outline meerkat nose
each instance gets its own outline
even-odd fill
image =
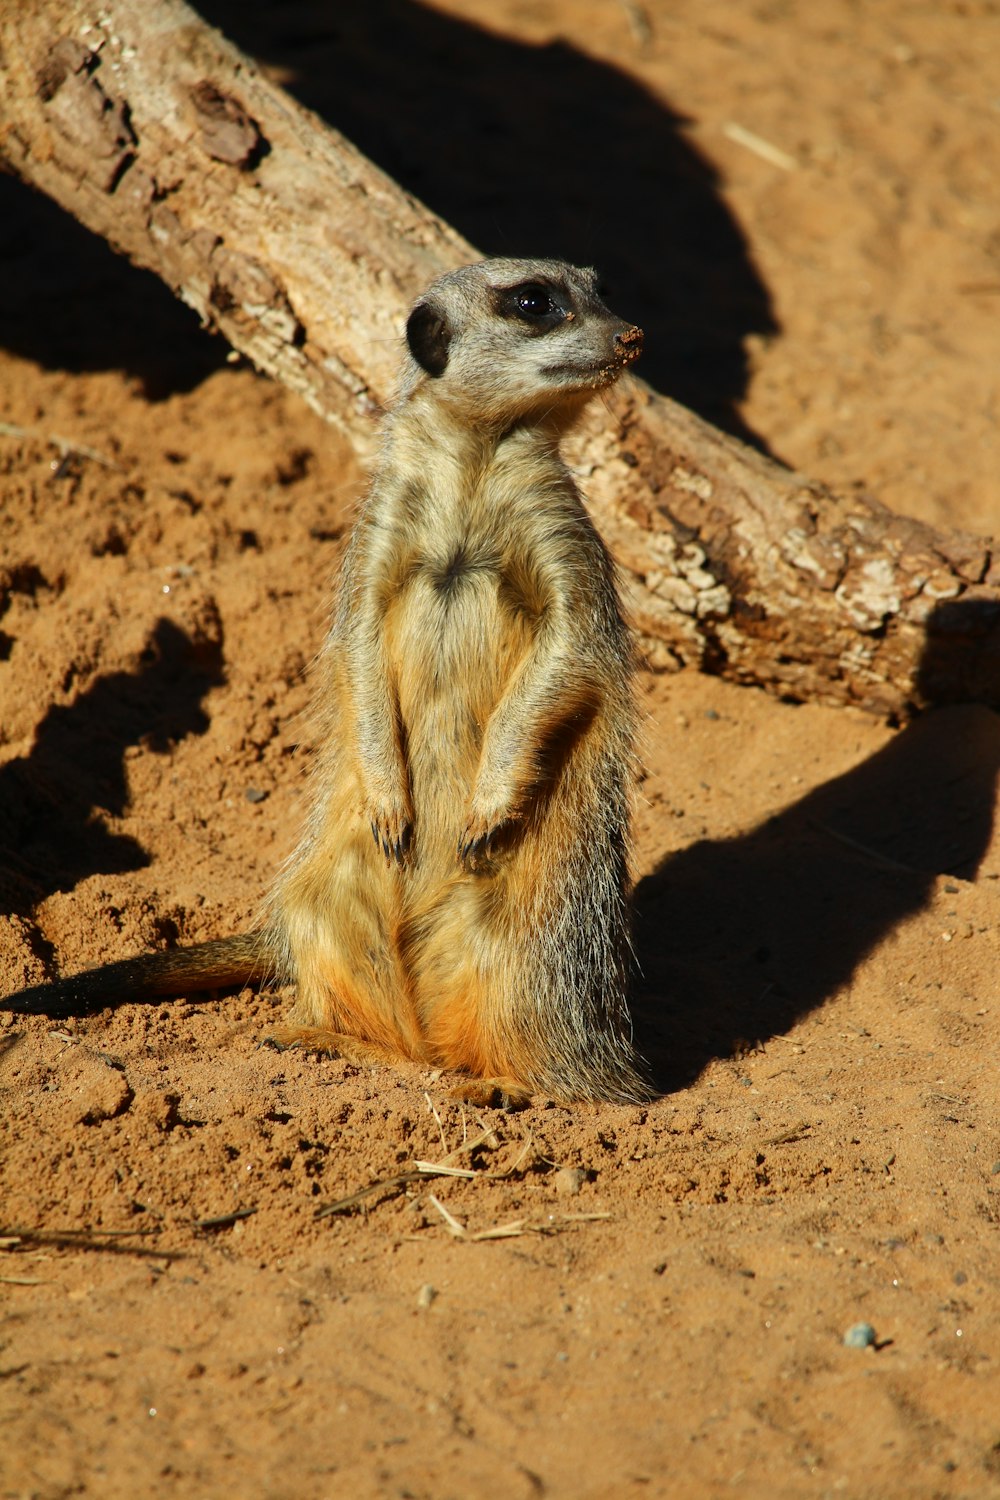
[[[629,363],[638,358],[642,351],[644,338],[642,329],[632,324],[621,331],[615,333],[614,340],[618,354],[623,362]]]

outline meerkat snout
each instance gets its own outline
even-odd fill
[[[635,326],[631,326],[615,334],[615,342],[621,354],[622,361],[625,365],[632,363],[641,355],[644,339],[643,330]]]

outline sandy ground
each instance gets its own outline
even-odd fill
[[[641,679],[645,772],[637,816],[638,1034],[664,1092],[649,1108],[536,1106],[518,1115],[463,1110],[435,1076],[277,1054],[258,1043],[285,1000],[269,994],[131,1007],[63,1024],[0,1012],[0,1496],[427,1497],[976,1497],[1000,1494],[1000,1119],[997,1076],[1000,837],[994,831],[1000,724],[981,708],[945,709],[900,732],[852,712],[791,706],[696,675]],[[211,5],[206,13],[486,250],[555,252],[605,265],[616,305],[648,327],[647,377],[787,461],[845,490],[857,484],[934,523],[998,532],[996,311],[1000,294],[999,8],[990,3],[793,3],[456,0],[446,6]],[[307,748],[309,677],[342,536],[365,478],[350,452],[293,398],[234,363],[167,294],[12,183],[0,188],[0,992],[141,949],[231,932],[247,923],[295,835]],[[471,1175],[392,1179],[448,1157]],[[875,1347],[845,1348],[844,1331],[863,1320],[876,1329]],[[344,1213],[321,1210],[376,1182],[383,1184]]]

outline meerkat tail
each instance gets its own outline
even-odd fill
[[[253,932],[119,961],[20,991],[1,1002],[4,1009],[23,1014],[40,1014],[54,1017],[87,1014],[118,1004],[184,996],[193,993],[260,982],[275,976],[277,965],[265,934]]]

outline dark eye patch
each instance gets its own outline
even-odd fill
[[[544,332],[556,326],[564,320],[570,307],[570,300],[564,288],[538,281],[531,281],[500,290],[496,293],[498,311],[504,316],[516,318],[538,332]]]

